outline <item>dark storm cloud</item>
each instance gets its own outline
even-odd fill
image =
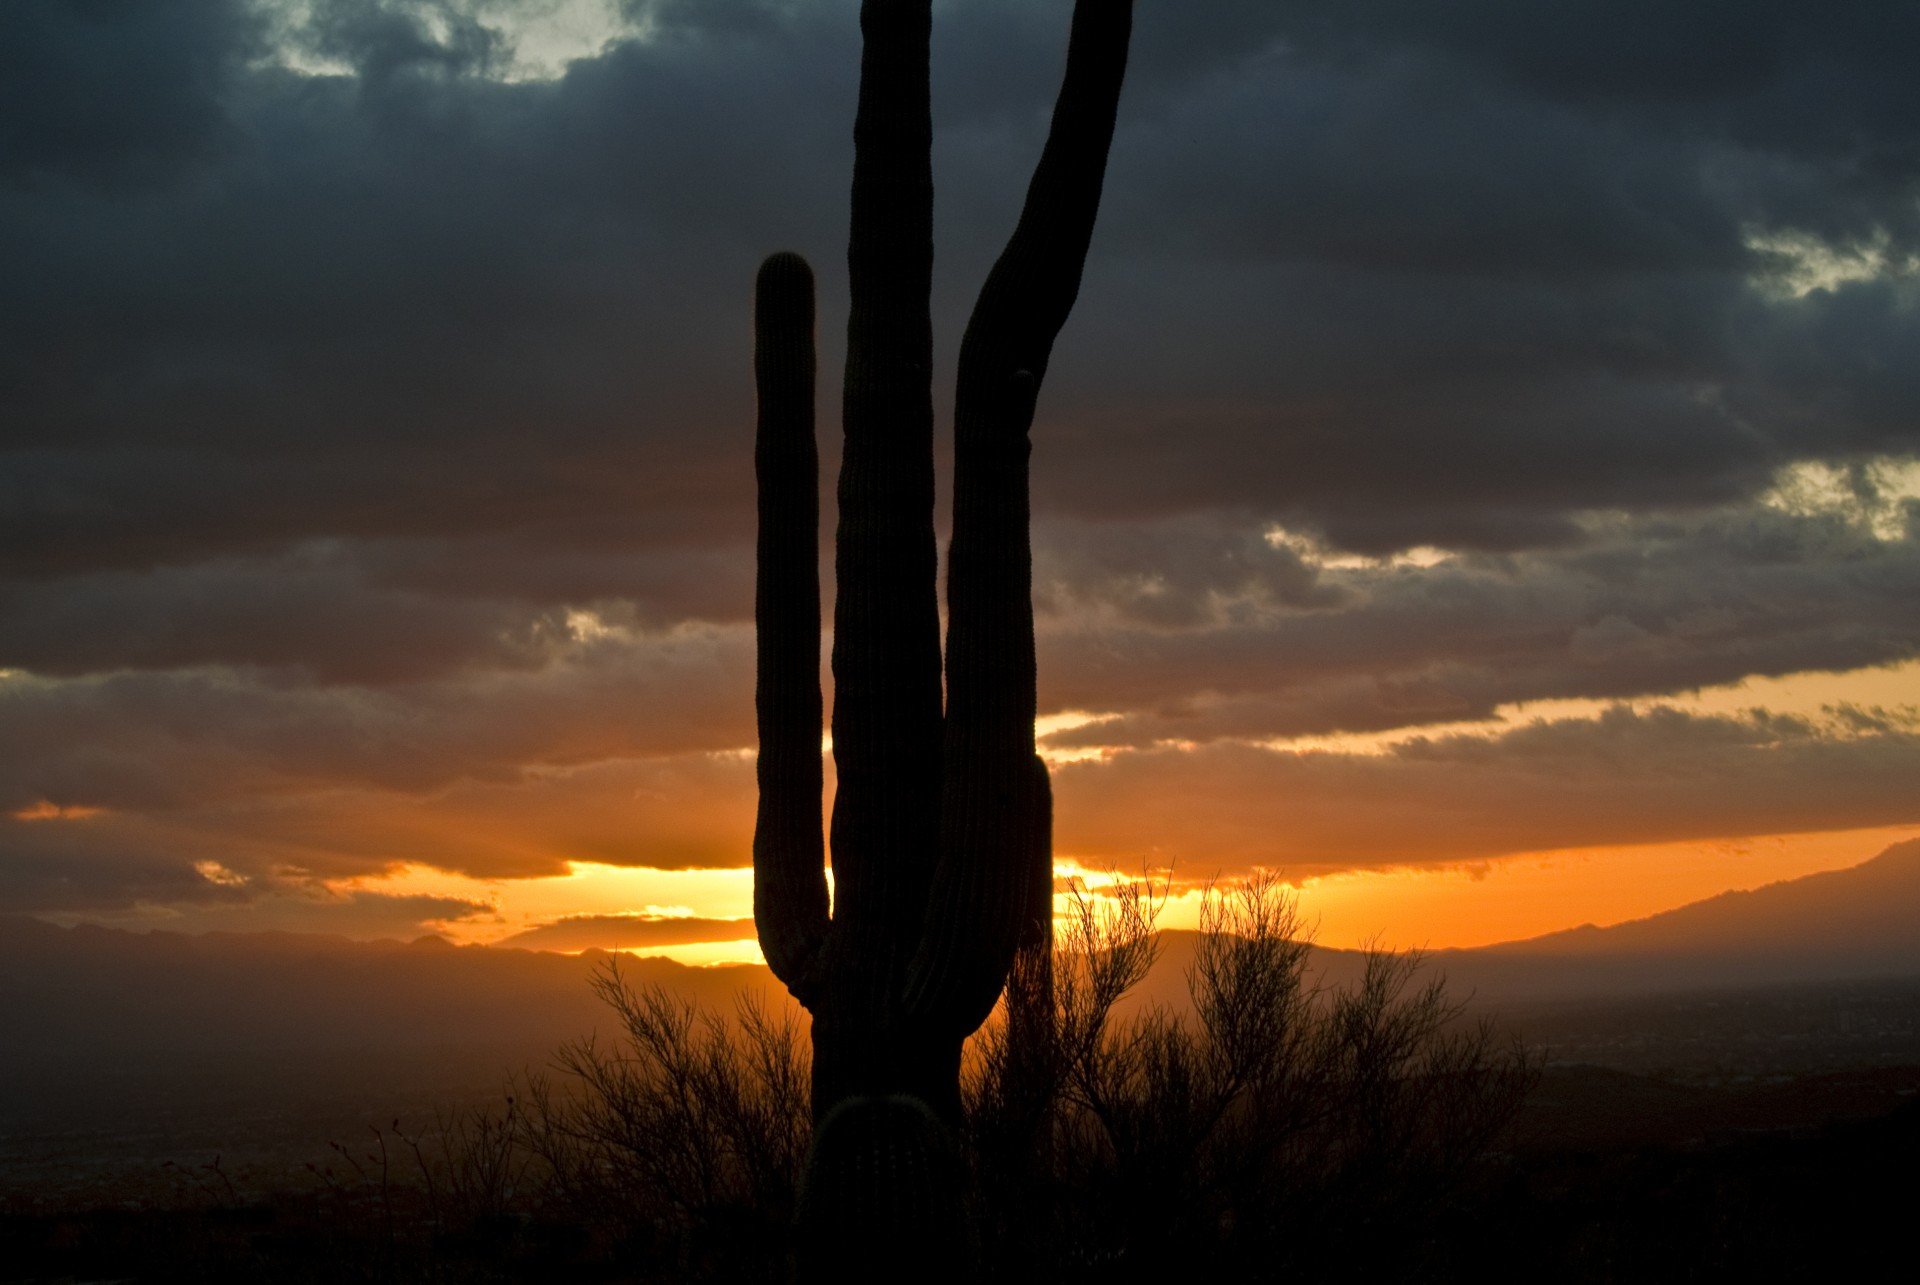
[[[1813,153],[1851,151],[1864,160],[1900,161],[1901,181],[1910,182],[1915,153],[1911,109],[1920,99],[1909,77],[1898,75],[1906,50],[1920,35],[1920,15],[1900,0],[1856,0],[1843,6],[1822,6],[1794,0],[1695,0],[1678,6],[1657,0],[1583,0],[1541,6],[1522,0],[1476,0],[1436,7],[1413,0],[1291,0],[1289,36],[1332,57],[1365,57],[1385,46],[1433,52],[1539,99],[1728,134],[1748,144]],[[1881,168],[1867,165],[1858,176],[1872,182]]]
[[[12,575],[147,566],[320,537],[463,538],[509,532],[534,549],[569,543],[628,551],[744,533],[744,282],[764,248],[796,243],[823,265],[831,347],[854,38],[847,5],[634,5],[660,38],[618,45],[554,83],[504,84],[485,75],[508,55],[484,5],[322,4],[303,44],[356,74],[304,77],[260,62],[262,19],[241,5],[103,6],[90,24],[46,4],[9,7],[23,112],[4,201],[9,471],[2,546]],[[1865,181],[1862,163],[1911,143],[1882,99],[1906,94],[1876,39],[1879,6],[1821,14],[1761,5],[1731,31],[1775,54],[1674,97],[1594,9],[1370,7],[1364,22],[1322,5],[1224,5],[1208,19],[1147,4],[1090,294],[1064,345],[1041,438],[1042,496],[1086,512],[1181,511],[1231,505],[1312,516],[1340,542],[1374,551],[1427,541],[1518,548],[1561,533],[1568,508],[1719,500],[1755,487],[1781,457],[1913,445],[1912,317],[1868,282],[1829,300],[1781,306],[1749,290],[1748,225],[1787,225],[1841,240],[1911,223],[1912,176]],[[1062,12],[1002,2],[941,10],[942,330],[949,335],[1010,216],[1056,75]],[[1736,129],[1763,98],[1827,120],[1815,91],[1830,64],[1881,88],[1836,103],[1830,130]],[[1720,19],[1645,17],[1677,69],[1711,56],[1748,63]],[[79,181],[107,154],[168,181],[133,193]],[[91,94],[92,41],[140,63],[109,96]],[[1565,45],[1594,65],[1585,77],[1527,70]],[[112,102],[127,128],[80,127],[79,100]]]
[[[1883,238],[1895,263],[1912,250],[1920,163],[1889,164],[1914,153],[1913,114],[1878,107],[1914,96],[1876,48],[1888,9],[1767,6],[1644,21],[1603,6],[1368,6],[1360,19],[1335,6],[1274,5],[1288,15],[1260,55],[1140,107],[1121,147],[1097,265],[1058,372],[1062,426],[1038,449],[1044,498],[1083,513],[1128,515],[1233,502],[1308,518],[1345,546],[1377,552],[1422,542],[1515,549],[1564,535],[1568,509],[1714,502],[1752,491],[1783,458],[1915,449],[1920,410],[1911,355],[1920,348],[1909,283],[1857,282],[1797,302],[1764,296],[1749,281],[1781,266],[1751,243],[1756,232],[1794,228],[1844,251]],[[1680,99],[1649,65],[1671,27],[1689,28],[1676,67],[1714,61],[1757,24],[1781,53],[1773,72],[1698,78]],[[1593,64],[1590,79],[1614,92],[1560,92],[1508,67],[1526,49]],[[1161,319],[1156,349],[1139,344],[1141,319]],[[1831,115],[1832,79],[1849,83]]]
[[[114,570],[0,585],[0,650],[17,666],[48,676],[76,676],[120,669],[178,669],[220,664],[282,670],[327,682],[384,685],[485,668],[531,669],[547,662],[570,629],[567,606],[593,610],[596,625],[659,631],[687,618],[736,622],[751,603],[751,559],[734,549],[655,550],[624,557],[593,549],[528,550],[505,538],[466,541],[308,542],[272,554],[234,555],[140,572]]]
[[[6,194],[13,463],[6,522],[12,574],[146,565],[315,537],[466,537],[510,531],[535,548],[566,541],[627,550],[743,532],[743,283],[761,249],[792,242],[814,253],[833,285],[854,38],[845,5],[630,5],[660,36],[619,45],[552,84],[503,84],[483,74],[508,55],[484,5],[321,4],[304,46],[357,74],[310,78],[259,64],[261,19],[246,7],[197,5],[175,40],[144,44],[107,21],[151,66],[114,98],[188,100],[226,142],[145,196],[42,180]],[[1795,92],[1799,20],[1777,5],[1753,16],[1792,67],[1719,79],[1646,119],[1612,109],[1628,93],[1557,92],[1519,54],[1572,40],[1611,85],[1633,65],[1585,9],[1548,20],[1476,5],[1449,19],[1386,5],[1360,23],[1317,5],[1226,5],[1206,21],[1147,4],[1101,247],[1048,404],[1063,426],[1042,439],[1042,494],[1111,513],[1239,505],[1313,515],[1339,541],[1372,551],[1426,541],[1517,547],[1554,535],[1569,507],[1722,499],[1757,484],[1782,455],[1911,443],[1912,377],[1882,377],[1884,409],[1838,407],[1791,426],[1757,369],[1781,369],[1771,346],[1859,354],[1853,361],[1800,364],[1800,400],[1842,387],[1914,336],[1898,309],[1833,308],[1780,342],[1774,306],[1752,296],[1744,228],[1781,219],[1835,237],[1900,222],[1907,188],[1835,185],[1858,166],[1858,130],[1895,121],[1866,113],[1827,150],[1732,137],[1729,102]],[[940,29],[945,329],[1003,230],[1056,75],[1061,14],[1028,4],[943,8]],[[63,24],[13,18],[45,91],[31,155],[51,174],[92,154],[53,127],[84,42]],[[1872,42],[1826,32],[1805,48],[1876,71]],[[135,132],[119,147],[162,166],[182,148]],[[1850,211],[1822,222],[1797,213],[1820,193]]]
[[[848,86],[789,73],[793,50],[773,43],[624,45],[555,84],[504,85],[475,74],[472,60],[424,57],[426,33],[400,6],[332,6],[321,52],[350,60],[360,74],[315,78],[264,68],[239,78],[222,100],[239,136],[215,174],[183,169],[164,192],[123,196],[50,180],[0,191],[5,232],[6,444],[13,452],[4,522],[7,571],[28,576],[57,568],[135,568],[315,537],[517,534],[533,545],[557,542],[633,549],[741,523],[736,471],[747,463],[743,303],[754,262],[766,245],[819,230],[834,187],[801,158],[814,149],[786,123],[838,122]]]
[[[522,665],[539,640],[513,615],[486,601],[441,600],[368,587],[343,569],[291,559],[223,559],[160,569],[145,575],[113,570],[0,590],[0,645],[16,664],[44,675],[73,676],[121,668],[176,669],[218,663],[308,670],[327,680],[370,681],[431,677],[472,659]]]
[[[59,0],[21,0],[0,10],[0,184],[29,184],[64,178],[120,189],[164,182],[183,170],[216,162],[234,137],[225,99],[246,58],[261,51],[262,25],[244,0],[171,0],[163,4],[126,0],[64,3]]]

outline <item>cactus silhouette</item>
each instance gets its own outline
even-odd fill
[[[865,0],[848,262],[850,295],[836,539],[832,734],[838,784],[830,825],[834,887],[830,909],[822,843],[818,462],[814,431],[813,272],[796,254],[774,254],[759,270],[755,306],[759,520],[756,608],[759,809],[754,843],[755,915],[767,963],[812,1014],[814,1141],[800,1212],[803,1233],[838,1242],[844,1229],[884,1260],[876,1229],[920,1261],[963,1262],[954,1149],[961,1044],[988,1016],[1020,951],[1025,992],[1043,989],[1051,926],[1051,803],[1046,770],[1034,751],[1035,671],[1028,486],[1029,430],[1054,341],[1074,304],[1096,216],[1130,35],[1131,0],[1076,0],[1063,85],[1015,233],[986,279],[963,337],[958,363],[943,692],[934,511],[931,290],[933,198],[928,60],[931,0]]]

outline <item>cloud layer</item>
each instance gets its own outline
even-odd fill
[[[1285,739],[1459,724],[1526,701],[1643,699],[1763,675],[1890,665],[1920,653],[1920,96],[1899,52],[1920,36],[1911,4],[1464,4],[1145,0],[1094,258],[1043,395],[1034,463],[1043,708],[1095,717],[1052,738],[1057,751],[1108,751],[1060,770],[1062,848],[1088,858],[1186,850],[1199,863],[1287,862],[1316,869],[1475,858],[1537,847],[1912,821],[1912,726],[1898,710],[1822,719],[1625,711],[1403,745],[1386,755],[1298,756]],[[172,5],[0,6],[0,671],[0,909],[59,913],[240,900],[416,861],[490,878],[555,873],[570,859],[671,867],[744,863],[751,812],[751,491],[747,283],[765,251],[798,248],[820,269],[827,388],[845,319],[840,274],[858,38],[852,2],[624,0],[592,55],[536,75],[556,18],[485,0],[186,0]],[[936,6],[937,325],[945,380],[970,297],[1011,223],[1052,97],[1068,5],[958,0]]]

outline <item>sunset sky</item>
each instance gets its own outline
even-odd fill
[[[1167,923],[1190,923],[1199,886],[1264,866],[1286,875],[1328,944],[1469,945],[1646,914],[1720,891],[1856,863],[1920,831],[1920,77],[1920,4],[1791,0],[1139,0],[1133,58],[1084,291],[1054,355],[1033,436],[1042,749],[1054,763],[1060,876],[1172,871]],[[275,929],[665,951],[695,963],[753,957],[748,851],[753,815],[751,276],[766,252],[800,250],[821,275],[823,473],[831,504],[858,31],[849,0],[14,0],[0,5],[0,913],[186,931]],[[946,406],[965,310],[1010,227],[1045,128],[1064,47],[1067,0],[947,0],[934,6],[937,405]]]

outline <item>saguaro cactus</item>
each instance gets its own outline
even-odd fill
[[[1044,951],[1050,915],[1050,801],[1045,767],[1034,754],[1035,679],[1028,485],[1029,430],[1054,341],[1076,298],[1101,191],[1131,27],[1131,0],[1076,0],[1065,79],[1015,233],[984,284],[962,342],[957,373],[953,524],[948,566],[944,706],[935,545],[930,287],[933,250],[928,44],[931,0],[865,0],[849,259],[851,304],[843,401],[844,448],[838,486],[832,728],[838,787],[830,828],[835,885],[831,911],[823,866],[812,271],[797,255],[775,254],[760,268],[755,311],[760,532],[757,594],[760,805],[755,840],[755,917],[767,962],[813,1015],[815,1140],[806,1203],[854,1202],[870,1217],[912,1224],[911,1174],[939,1169],[938,1152],[959,1115],[960,1044],[988,1016],[1020,945]]]

